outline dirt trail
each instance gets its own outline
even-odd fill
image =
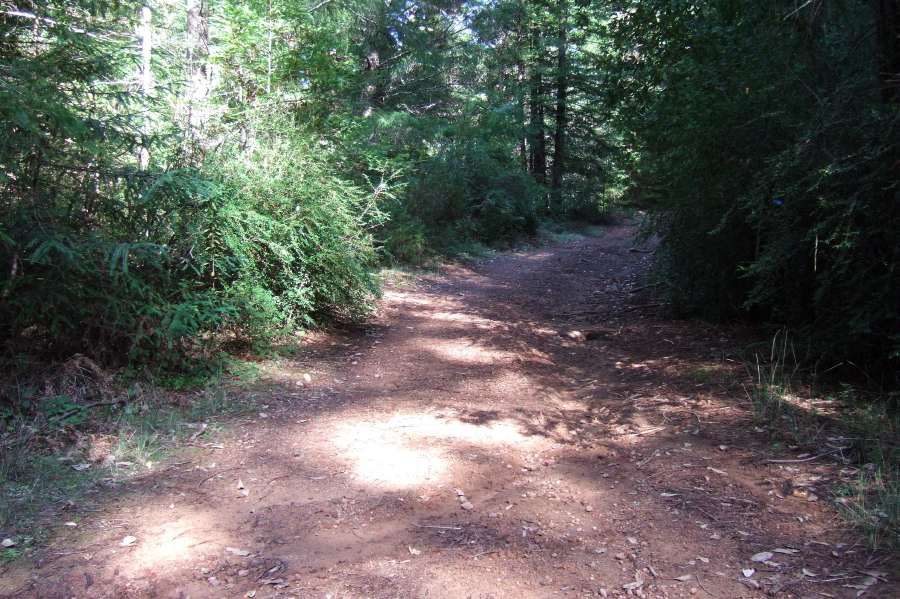
[[[623,595],[643,597],[857,597],[900,597],[891,567],[843,535],[824,488],[841,466],[829,459],[771,464],[768,459],[797,459],[797,452],[767,454],[768,435],[755,428],[739,383],[747,377],[728,350],[742,344],[733,331],[658,318],[646,297],[632,291],[649,254],[631,245],[632,228],[617,227],[598,237],[500,257],[477,265],[421,276],[415,286],[388,289],[379,315],[364,333],[320,337],[304,357],[273,372],[253,411],[230,420],[204,446],[114,492],[103,510],[77,513],[81,524],[26,566],[2,571],[0,596],[54,598],[146,597],[177,598],[530,598]]]

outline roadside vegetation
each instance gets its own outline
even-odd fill
[[[781,349],[759,365],[747,385],[760,423],[807,444],[822,443],[815,411],[792,408],[797,382],[817,373],[835,409],[859,474],[838,505],[878,542],[896,543],[900,489],[898,446],[900,367],[900,217],[897,181],[900,145],[900,13],[892,4],[823,0],[804,3],[537,0],[423,1],[340,0],[315,2],[205,0],[129,5],[111,1],[24,0],[0,8],[0,469],[4,478],[0,527],[25,516],[35,496],[59,500],[90,477],[62,459],[94,447],[84,439],[109,438],[111,481],[155,461],[153,452],[197,431],[189,427],[233,403],[224,381],[242,380],[253,361],[300,348],[305,330],[364,323],[380,296],[378,268],[428,267],[447,257],[472,258],[541,236],[563,242],[629,214],[642,220],[644,237],[660,239],[648,286],[672,316],[743,322],[804,348],[800,357]],[[185,406],[167,403],[176,390]]]

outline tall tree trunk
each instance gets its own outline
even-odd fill
[[[148,169],[150,160],[150,156],[146,141],[150,134],[149,130],[151,125],[149,115],[149,97],[152,87],[152,27],[151,23],[152,13],[149,6],[144,5],[141,10],[141,21],[140,32],[142,53],[141,70],[141,93],[143,105],[142,116],[142,141],[138,148],[138,158],[141,169]]]
[[[881,97],[883,103],[892,103],[900,101],[900,3],[896,0],[875,0],[878,75],[881,85]]]
[[[530,140],[529,159],[530,171],[536,182],[542,185],[546,184],[547,165],[545,119],[544,86],[542,70],[543,64],[540,32],[536,26],[533,30],[533,51],[536,55],[530,82],[530,111],[529,136]]]
[[[523,17],[521,9],[517,16],[516,41],[516,63],[517,81],[519,93],[519,104],[518,119],[520,119],[519,125],[521,126],[522,136],[520,144],[520,153],[523,166],[526,172],[529,170],[528,137],[525,127],[528,117],[528,109],[526,103],[526,95],[520,92],[525,88],[526,71],[523,54],[523,34],[522,30],[523,22]]]
[[[568,78],[567,65],[567,27],[568,11],[567,0],[560,0],[561,10],[559,25],[559,30],[556,87],[556,99],[554,141],[551,187],[550,191],[552,200],[559,203],[561,199],[562,180],[565,170],[565,143],[566,139]]]
[[[208,103],[210,88],[209,65],[209,9],[207,0],[187,0],[187,46],[186,50],[188,83],[186,120],[192,137],[204,128],[209,117]]]

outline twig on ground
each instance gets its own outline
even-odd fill
[[[770,459],[764,460],[768,463],[778,463],[782,464],[789,463],[802,463],[812,461],[836,453],[848,448],[843,447],[841,448],[837,448],[821,454],[814,456],[806,458],[798,459]]]
[[[723,598],[722,597],[724,596],[714,594],[704,587],[698,575],[696,574],[695,573],[695,577],[701,589],[709,595],[715,597]]]

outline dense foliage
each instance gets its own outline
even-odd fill
[[[896,372],[900,334],[897,191],[900,18],[896,3],[837,0],[761,3],[744,0],[673,1],[497,0],[154,1],[138,9],[110,0],[23,0],[0,8],[0,324],[5,361],[28,357],[58,361],[79,353],[108,366],[175,368],[186,356],[212,355],[225,340],[247,344],[315,323],[364,319],[378,292],[370,269],[382,261],[418,262],[470,242],[503,245],[535,232],[542,217],[595,218],[604,207],[628,200],[650,208],[647,232],[661,237],[657,274],[675,313],[785,325],[808,343],[810,358],[851,365],[873,377]]]
[[[657,200],[649,230],[662,238],[658,275],[668,284],[668,297],[676,311],[714,318],[740,318],[787,326],[809,347],[809,359],[823,359],[828,367],[841,363],[880,382],[895,384],[900,345],[900,217],[897,188],[900,135],[897,95],[898,17],[896,3],[871,4],[852,1],[775,2],[769,3],[729,0],[701,2],[644,0],[618,3],[607,28],[614,51],[607,67],[614,81],[607,91],[616,107],[623,132],[640,152],[633,167],[640,176],[633,182]]]

